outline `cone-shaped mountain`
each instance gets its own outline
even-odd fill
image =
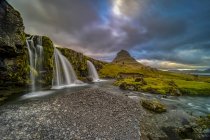
[[[112,62],[115,63],[120,63],[127,64],[130,63],[128,64],[135,63],[139,63],[132,57],[131,56],[128,51],[124,50],[121,50],[121,51],[117,53],[117,55]]]

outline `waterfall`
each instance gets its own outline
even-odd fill
[[[88,67],[88,72],[90,79],[91,77],[94,82],[95,82],[100,80],[96,69],[92,62],[91,63],[88,59],[87,63]]]
[[[36,36],[31,36],[26,39],[26,44],[28,49],[29,55],[30,74],[30,78],[32,85],[31,89],[33,93],[35,90],[36,92],[36,80],[41,77],[38,77],[41,72],[42,68],[43,55],[42,38],[43,37],[37,36],[36,40],[36,44],[35,46],[34,37]]]
[[[58,49],[54,48],[54,56],[53,54],[54,60],[54,70],[52,84],[52,88],[59,88],[74,85],[72,84],[82,83],[82,82],[78,80],[74,70],[71,64],[67,59],[66,57],[62,55],[60,51]]]

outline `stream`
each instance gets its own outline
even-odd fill
[[[195,96],[197,97],[185,96],[177,97],[169,96],[166,98],[162,98],[162,96],[160,95],[156,95],[148,93],[146,93],[131,91],[122,90],[117,87],[111,84],[115,81],[111,80],[105,80],[100,82],[96,82],[92,84],[84,84],[81,86],[73,86],[69,88],[66,88],[57,90],[53,89],[43,91],[39,91],[25,94],[15,98],[8,102],[7,104],[11,104],[11,103],[15,104],[18,103],[31,101],[36,100],[44,100],[49,98],[53,96],[61,96],[65,94],[68,94],[90,88],[100,88],[106,91],[109,91],[115,94],[123,94],[134,100],[140,101],[141,98],[150,98],[150,99],[154,98],[159,100],[168,106],[168,108],[173,110],[174,109],[183,111],[191,115],[196,116],[201,116],[205,115],[210,114],[210,97],[203,97]]]

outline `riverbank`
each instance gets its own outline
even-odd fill
[[[195,120],[195,118],[181,109],[180,109],[172,104],[171,105],[167,104],[167,112],[159,114],[146,110],[140,105],[140,100],[146,96],[137,96],[141,93],[132,93],[128,91],[121,91],[116,87],[112,87],[108,80],[108,83],[102,83],[94,84],[89,87],[81,87],[70,92],[68,89],[60,90],[53,95],[45,97],[26,99],[19,101],[8,102],[0,107],[0,135],[4,139],[100,139],[138,139],[141,137],[143,140],[159,138],[170,138],[172,135],[177,137],[176,128],[182,127],[184,123]],[[149,99],[154,97],[148,97]]]
[[[178,96],[184,95],[189,96],[210,96],[210,85],[209,81],[195,80],[178,79],[174,78],[162,77],[147,77],[143,78],[125,78],[117,79],[114,84],[115,85],[120,87],[121,89],[135,91],[143,92],[147,92],[155,94],[165,95]]]
[[[139,104],[124,96],[114,95],[105,91],[97,89],[87,89],[81,91],[58,97],[54,97],[44,100],[39,100],[21,103],[22,104],[6,104],[0,107],[0,134],[3,139],[95,139],[99,138],[108,139],[139,139],[140,137],[139,119],[143,116],[144,112],[140,111]]]

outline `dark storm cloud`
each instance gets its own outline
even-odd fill
[[[22,0],[7,0],[17,8],[23,16],[27,32],[35,34],[44,34],[51,37],[56,44],[78,50],[96,58],[107,60],[111,60],[114,56],[115,53],[121,49],[128,49],[137,59],[141,59],[171,61],[177,63],[196,65],[209,66],[210,48],[210,0],[204,0],[200,1],[194,0],[180,0],[176,1],[160,0],[104,0],[43,0],[45,1],[38,0],[34,1]]]

